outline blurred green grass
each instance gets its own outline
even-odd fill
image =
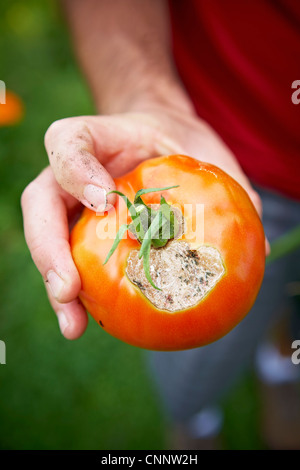
[[[0,197],[0,292],[1,296],[0,319],[0,339],[5,341],[7,350],[7,365],[0,365],[0,449],[163,449],[165,445],[163,416],[145,365],[145,352],[122,343],[106,334],[91,319],[85,336],[74,342],[69,342],[60,335],[55,316],[48,304],[42,281],[32,261],[24,240],[20,207],[20,196],[24,188],[48,163],[42,141],[45,131],[52,121],[63,117],[94,113],[93,103],[87,87],[74,59],[67,31],[57,4],[53,1],[20,1],[2,0],[0,7],[0,79],[5,81],[7,87],[18,93],[24,101],[26,109],[25,120],[16,127],[0,129],[0,168],[1,174]],[[261,448],[261,443],[257,431],[259,407],[254,380],[248,374],[225,402],[225,422],[224,437],[226,447],[237,449]]]

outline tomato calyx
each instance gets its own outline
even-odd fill
[[[103,264],[106,264],[116,249],[123,237],[126,231],[130,231],[142,245],[139,251],[139,259],[143,258],[143,266],[146,278],[155,289],[162,290],[154,284],[150,274],[150,253],[151,247],[157,249],[164,247],[167,243],[177,235],[179,228],[179,224],[171,205],[170,206],[161,194],[160,203],[157,208],[153,206],[149,206],[144,203],[141,196],[153,192],[157,192],[177,188],[179,185],[166,187],[142,189],[135,194],[134,202],[132,204],[125,194],[116,190],[110,191],[108,194],[114,193],[118,195],[125,201],[132,220],[131,223],[121,225],[113,244]]]

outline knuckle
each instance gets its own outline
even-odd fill
[[[39,270],[40,270],[40,266],[42,260],[44,265],[47,258],[48,251],[47,250],[47,242],[46,242],[39,237],[36,237],[31,240],[29,245],[28,246],[33,260]],[[41,273],[42,275],[45,273]]]
[[[45,134],[45,141],[44,139],[46,149],[51,139],[61,131],[62,124],[64,120],[56,120],[49,126]]]
[[[33,180],[26,186],[22,193],[20,198],[22,210],[30,201],[30,203],[37,198],[37,194],[42,190],[43,193],[48,184],[52,177],[52,169],[48,166]]]
[[[69,248],[68,242],[64,239],[59,237],[55,238],[47,236],[43,234],[37,234],[30,239],[30,243],[28,245],[32,258],[37,267],[40,271],[43,276],[45,276],[51,266],[57,266],[58,262],[58,255],[61,259],[68,252]]]
[[[45,147],[48,148],[52,141],[56,138],[63,133],[65,135],[76,136],[76,134],[82,131],[87,128],[87,124],[83,118],[79,117],[69,117],[58,120],[54,121],[48,128],[45,134]]]
[[[87,167],[89,162],[89,155],[93,150],[92,138],[86,121],[79,116],[74,118],[67,118],[53,122],[45,134],[45,145],[55,178],[59,185],[63,187],[68,186],[68,182],[77,179],[81,169]]]
[[[55,137],[62,132],[73,118],[65,118],[63,119],[57,120],[52,123],[48,128],[45,134],[45,144],[47,147],[47,145],[51,139],[51,138]]]
[[[26,186],[21,195],[21,206],[23,210],[26,205],[32,198],[36,193],[37,187],[37,180],[35,179]]]

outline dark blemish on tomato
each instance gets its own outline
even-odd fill
[[[101,327],[105,327],[104,326],[101,320],[99,320],[99,323]]]
[[[145,289],[144,288],[143,284],[139,281],[138,280],[134,280],[135,284],[141,289]]]
[[[191,249],[187,251],[187,257],[191,259],[193,259],[193,260],[197,266],[199,263],[199,255],[197,251],[198,250],[191,250]]]
[[[90,206],[91,204],[91,207],[95,207],[94,206],[91,202]]]

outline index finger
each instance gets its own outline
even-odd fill
[[[114,194],[107,196],[108,192],[116,188],[113,179],[96,157],[93,139],[91,133],[87,124],[83,118],[67,118],[62,120],[54,122],[49,128],[45,136],[45,145],[54,175],[61,187],[87,207],[92,210],[100,212],[104,211],[107,203],[113,204],[116,199]]]

